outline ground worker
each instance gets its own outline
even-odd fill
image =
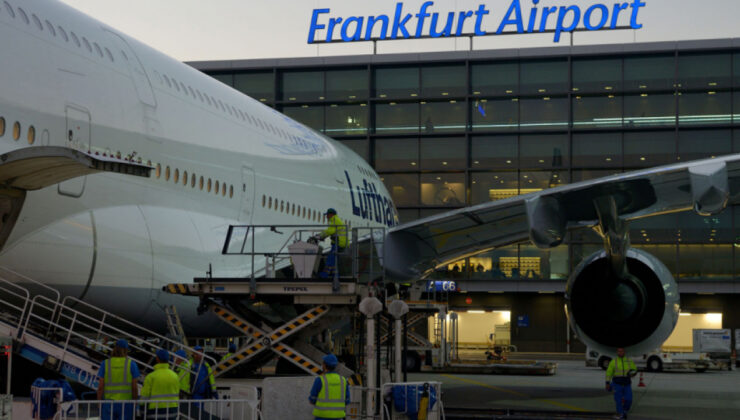
[[[99,382],[97,390],[97,399],[118,401],[129,400],[136,400],[138,396],[137,380],[140,375],[139,367],[134,360],[128,358],[129,343],[124,339],[118,339],[112,352],[112,357],[101,364],[97,375]],[[101,416],[102,420],[129,420],[134,419],[135,403],[102,404]]]
[[[182,348],[175,353],[175,370],[178,376],[179,381],[180,385],[180,398],[186,399],[190,392],[190,374],[191,366],[190,362],[187,358],[187,353]]]
[[[232,343],[229,344],[228,348],[228,352],[221,357],[220,362],[222,362],[228,359],[233,356],[237,349],[236,344],[232,342]]]
[[[191,373],[190,387],[192,398],[197,400],[204,399],[211,399],[216,397],[215,381],[212,370],[208,363],[203,358],[203,348],[199,346],[194,347],[193,360],[191,367],[192,375]]]
[[[309,402],[314,406],[313,415],[316,420],[340,419],[344,419],[346,415],[346,406],[350,403],[349,385],[347,379],[334,372],[338,363],[337,356],[330,354],[323,357],[322,367],[323,371],[321,375],[315,378],[309,397]]]
[[[611,360],[606,371],[606,390],[609,392],[614,391],[614,398],[616,405],[617,414],[616,418],[623,419],[627,419],[627,415],[632,403],[631,377],[637,375],[637,369],[633,360],[625,356],[625,348],[617,348],[617,358]]]
[[[144,385],[142,391],[142,398],[153,401],[147,404],[146,419],[176,419],[178,415],[178,405],[180,386],[178,375],[169,368],[169,352],[164,349],[158,349],[156,353],[157,364],[154,365],[154,370],[145,377]]]
[[[348,242],[346,227],[343,221],[338,217],[336,209],[330,208],[325,213],[329,227],[318,236],[322,240],[327,237],[331,238],[332,246],[326,261],[326,265],[324,269],[320,274],[320,278],[328,278],[333,277],[337,267],[337,254],[342,253],[347,246]]]

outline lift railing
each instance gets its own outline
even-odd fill
[[[229,399],[209,400],[178,400],[175,407],[166,407],[166,405],[173,405],[173,400],[147,400],[100,401],[73,401],[60,404],[54,420],[82,420],[106,418],[129,418],[124,416],[118,417],[110,415],[114,410],[123,413],[132,413],[130,417],[158,419],[221,420],[258,420],[262,418],[259,409],[259,402],[255,400]]]
[[[6,268],[0,268],[0,320],[13,327],[14,339],[25,343],[30,336],[36,339],[53,343],[48,348],[54,359],[50,367],[60,369],[62,364],[75,356],[99,363],[108,358],[117,340],[126,339],[129,343],[129,357],[137,362],[143,371],[151,369],[156,362],[156,351],[161,348],[168,349],[172,353],[181,348],[192,354],[194,350],[176,341],[74,297],[69,296],[62,299],[59,292],[44,284]],[[81,382],[94,388],[96,380],[86,372],[87,379]],[[213,367],[217,363],[214,359],[204,355],[204,359]],[[175,355],[171,354],[170,358],[174,364]]]
[[[329,238],[320,243],[314,239],[332,225],[233,225],[229,227],[222,251],[223,255],[238,255],[250,258],[251,269],[248,277],[254,282],[260,277],[271,278],[275,277],[277,271],[291,265],[292,260],[314,252],[321,254],[318,258],[333,256],[337,262],[337,269],[332,272],[330,279],[336,282],[345,279],[364,281],[376,281],[383,278],[382,259],[382,250],[386,229],[379,227],[362,227],[350,228],[344,225],[344,233],[348,246],[341,251],[333,251],[323,252],[322,248],[311,250],[301,249],[291,253],[290,246],[299,243],[328,244]],[[264,241],[265,236],[270,232],[276,235],[289,234],[277,249],[272,245],[261,246],[257,243],[258,235],[261,242],[271,244],[275,241]],[[299,276],[295,269],[292,278],[297,279],[306,278]],[[264,257],[264,263],[259,262],[259,257]]]

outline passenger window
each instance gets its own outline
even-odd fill
[[[203,190],[204,186],[204,180],[203,176],[200,176],[199,181],[199,186],[200,190]]]
[[[159,179],[161,175],[161,164],[157,163],[155,173],[157,179]]]
[[[75,45],[79,48],[81,45],[80,41],[76,34],[73,32],[70,33],[70,34],[73,41]]]
[[[172,87],[171,84],[170,79],[165,75],[163,75],[164,80],[166,83],[169,89],[170,88]]]
[[[262,207],[265,207],[266,201],[266,197],[264,194],[262,197]]]
[[[30,23],[29,19],[27,15],[23,9],[19,7],[17,9],[21,18],[24,22],[24,23],[28,24]]]
[[[284,204],[285,204],[283,200],[281,200],[280,205],[280,212],[283,212],[284,210]]]
[[[229,188],[229,194],[230,198],[233,198],[234,192],[233,185],[230,185]]]
[[[11,15],[12,18],[15,18],[15,13],[11,5],[6,1],[5,0],[4,5],[5,7],[7,12]]]
[[[188,175],[187,171],[183,171],[183,176],[182,180],[183,186],[187,186],[188,180]]]
[[[46,19],[45,24],[48,30],[52,35],[52,36],[56,37],[56,32],[54,26],[47,20]]]
[[[269,197],[268,200],[268,208],[271,209],[272,207],[272,197]]]
[[[215,181],[215,186],[214,190],[216,195],[218,195],[220,190],[220,185],[218,180]]]
[[[115,62],[115,60],[110,50],[106,47],[105,46],[105,51],[108,58],[111,62]]]
[[[191,188],[195,188],[196,182],[196,175],[193,173],[191,176]]]
[[[102,50],[98,44],[94,42],[93,44],[96,52],[99,56],[101,58],[103,58],[103,54]]]
[[[65,42],[68,42],[69,40],[68,36],[66,32],[61,26],[57,26],[57,29],[60,35]]]
[[[92,53],[92,47],[88,40],[83,36],[82,39],[83,43],[85,47],[88,51],[90,53]]]
[[[179,169],[175,169],[174,174],[174,178],[173,180],[175,184],[179,183]]]
[[[15,122],[13,128],[13,139],[17,141],[20,137],[21,131],[21,126],[19,122]]]
[[[34,14],[32,14],[32,19],[38,30],[43,31],[43,26],[39,18]]]
[[[222,183],[222,187],[221,191],[222,197],[225,197],[226,195],[226,184],[224,183]]]
[[[211,178],[208,178],[207,187],[207,192],[209,192],[210,193],[212,189],[212,182]]]
[[[35,129],[33,126],[29,126],[27,137],[28,144],[31,145],[35,142],[35,133],[36,135]]]
[[[0,137],[4,136],[5,132],[5,119],[2,117],[0,117]]]

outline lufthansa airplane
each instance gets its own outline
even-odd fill
[[[405,224],[398,224],[397,212],[380,178],[366,162],[347,148],[203,74],[59,2],[50,0],[0,0],[0,265],[145,325],[163,321],[162,305],[176,303],[187,331],[195,336],[213,332],[220,324],[196,317],[194,300],[162,293],[164,284],[189,282],[212,266],[214,277],[246,276],[252,270],[247,259],[221,255],[229,224],[320,224],[326,207],[334,207],[351,226],[388,227],[383,250],[385,270],[395,279],[420,279],[449,262],[501,246],[530,241],[542,249],[558,246],[571,229],[594,229],[604,237],[604,249],[586,258],[573,272],[565,292],[571,324],[582,341],[607,354],[620,345],[638,353],[657,347],[671,332],[678,318],[679,294],[670,272],[652,255],[629,247],[628,220],[691,209],[701,214],[716,214],[738,199],[740,155],[655,168],[565,186],[457,210]],[[286,238],[266,230],[253,233],[263,249],[277,249]]]

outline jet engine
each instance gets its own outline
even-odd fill
[[[634,356],[659,348],[672,332],[677,322],[679,313],[679,295],[676,283],[668,269],[655,257],[645,251],[629,248],[626,253],[627,276],[622,278],[611,275],[610,264],[606,251],[599,251],[589,256],[577,266],[569,279],[566,291],[566,309],[571,326],[581,341],[602,354],[616,354],[616,348],[623,347]]]

